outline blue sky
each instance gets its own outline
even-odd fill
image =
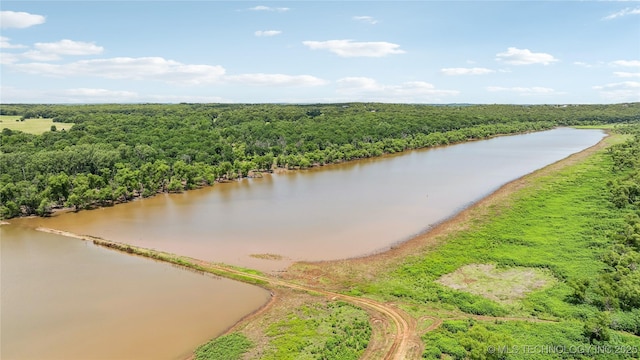
[[[516,104],[613,103],[640,101],[640,2],[626,1],[301,1],[292,2],[204,1],[39,1],[2,1],[0,24],[1,79],[0,101],[4,103],[202,102],[295,103],[374,101],[401,103],[511,103]]]

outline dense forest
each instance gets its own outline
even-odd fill
[[[0,105],[0,115],[18,116],[20,121],[47,117],[59,123],[73,123],[70,131],[56,131],[55,127],[39,136],[5,128],[0,135],[0,217],[5,218],[35,214],[46,216],[55,208],[66,206],[78,209],[109,205],[162,192],[177,192],[273,170],[277,167],[299,169],[413,149],[454,143],[499,135],[548,129],[558,126],[640,122],[640,103],[608,105],[531,106],[511,105],[450,105],[444,106],[367,103],[310,105],[240,104],[173,104],[97,105]]]
[[[614,145],[608,150],[613,161],[612,178],[607,184],[610,191],[611,201],[621,214],[625,215],[624,225],[610,235],[610,248],[604,253],[602,260],[606,265],[604,271],[595,279],[582,278],[572,282],[574,300],[579,303],[585,303],[590,301],[604,311],[612,311],[616,314],[625,314],[619,311],[631,312],[631,316],[618,316],[613,323],[613,327],[640,335],[640,267],[640,200],[640,125],[623,129],[634,137],[624,143]]]

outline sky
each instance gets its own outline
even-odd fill
[[[0,103],[337,103],[341,102],[535,104],[596,104],[640,101],[640,2],[632,1],[211,1],[59,1],[3,0],[0,6]]]

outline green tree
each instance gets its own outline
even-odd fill
[[[585,323],[583,333],[586,338],[592,343],[596,342],[607,341],[610,339],[610,332],[609,327],[611,322],[610,319],[609,314],[605,312],[602,312],[591,318]]]

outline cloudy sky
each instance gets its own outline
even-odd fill
[[[210,1],[3,1],[0,22],[1,82],[0,103],[204,102],[295,103],[363,101],[426,103],[616,103],[640,100],[640,2],[628,1],[307,1],[286,2]]]

